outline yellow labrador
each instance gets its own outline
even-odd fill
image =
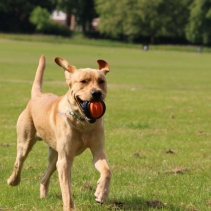
[[[94,118],[86,112],[87,106],[90,102],[98,102],[103,103],[107,93],[107,85],[105,76],[109,71],[109,64],[103,60],[98,60],[98,70],[89,68],[77,69],[75,66],[69,65],[67,61],[58,57],[55,58],[55,62],[64,69],[66,82],[69,87],[68,92],[63,96],[59,97],[50,93],[42,93],[42,83],[45,66],[45,57],[41,55],[35,78],[31,92],[31,99],[24,110],[19,117],[17,124],[17,155],[12,175],[8,179],[8,184],[14,186],[19,184],[21,179],[21,171],[25,160],[28,154],[36,142],[40,139],[44,140],[49,146],[49,165],[41,181],[40,188],[40,198],[46,197],[48,193],[50,178],[56,169],[58,170],[59,180],[62,193],[63,207],[65,211],[70,211],[74,209],[74,205],[71,193],[71,168],[75,156],[83,152],[86,148],[90,148],[93,155],[93,164],[100,173],[100,178],[97,183],[97,188],[95,194],[96,202],[103,203],[108,196],[111,177],[111,173],[108,166],[104,149],[104,126],[103,117]]]

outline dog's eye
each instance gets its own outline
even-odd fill
[[[84,84],[88,81],[85,80],[81,80],[80,82]]]
[[[103,84],[105,81],[101,79],[99,80],[99,84]]]

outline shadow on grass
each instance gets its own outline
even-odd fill
[[[79,211],[84,210],[84,208],[80,209],[80,203],[83,207],[85,203],[89,211],[90,210],[104,210],[111,210],[140,211],[138,210],[147,211],[157,210],[166,211],[181,211],[186,209],[178,205],[174,206],[176,205],[171,204],[171,201],[164,201],[158,198],[145,198],[140,195],[131,195],[132,189],[128,189],[128,195],[114,197],[110,196],[104,205],[99,204],[95,202],[94,197],[95,187],[91,183],[85,182],[81,185],[80,191],[73,193],[73,200]],[[44,210],[55,210],[55,205],[59,211],[62,210],[62,196],[60,190],[54,190],[49,193],[48,197],[36,201],[41,204],[37,207],[42,207],[44,203],[46,207]],[[193,209],[187,209],[190,210],[195,210]],[[1,211],[1,207],[0,210]]]
[[[178,207],[173,206],[171,203],[160,201],[162,200],[151,200],[136,196],[131,196],[133,197],[124,198],[120,198],[110,199],[107,203],[106,208],[107,206],[108,210],[127,210],[136,211],[141,210],[148,211],[152,210],[179,211],[183,210],[183,208],[178,206]]]
[[[180,211],[184,210],[184,207],[180,207],[179,205],[175,207],[174,205],[167,201],[163,201],[158,199],[152,199],[154,200],[144,198],[140,196],[136,196],[120,197],[110,198],[105,202],[107,203],[98,206],[97,202],[94,201],[94,190],[90,190],[82,193],[84,202],[87,206],[88,210],[93,210],[91,209],[96,208],[96,210],[113,210],[140,211],[138,210],[147,211],[157,210],[166,211]],[[50,206],[52,199],[57,205],[59,210],[61,209],[62,211],[62,198],[61,193],[58,193],[54,192],[44,199],[46,203]],[[73,194],[73,199],[75,203],[76,201],[75,205],[77,206],[77,201],[76,203],[78,196],[79,198],[81,197],[81,193],[79,194]],[[91,203],[89,202],[87,201],[92,201]],[[94,204],[92,204],[93,201]]]

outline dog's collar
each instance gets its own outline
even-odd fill
[[[67,113],[68,113],[75,117],[79,120],[81,121],[85,121],[85,118],[82,117],[73,111],[71,107],[69,105],[69,110],[68,110],[65,112],[61,112],[57,113],[60,115],[64,115],[64,113],[67,117]]]

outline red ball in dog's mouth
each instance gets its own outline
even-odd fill
[[[95,121],[103,116],[106,110],[106,106],[103,100],[99,101],[83,101],[79,99],[78,101],[80,104],[82,110],[85,116],[86,121],[90,123],[94,123]]]
[[[93,101],[95,102],[90,102],[90,104],[89,108],[91,116],[96,119],[102,116],[104,112],[105,112],[104,107],[101,101]]]

